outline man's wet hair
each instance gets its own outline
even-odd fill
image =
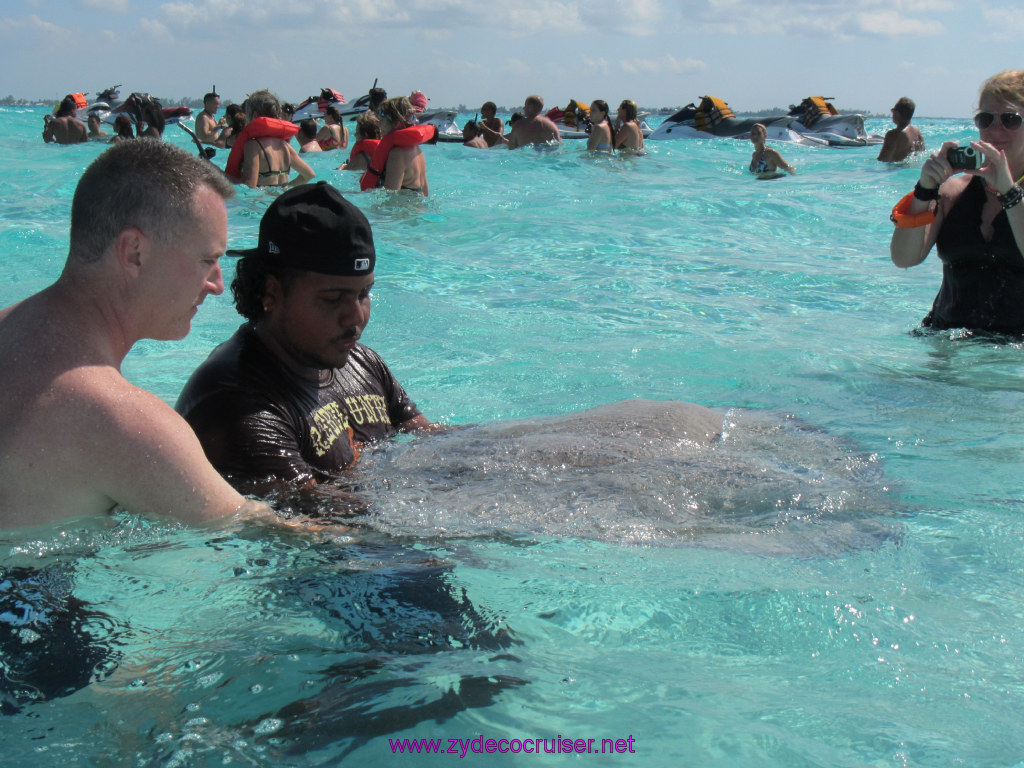
[[[312,140],[315,139],[318,132],[318,128],[317,121],[312,118],[308,118],[299,122],[299,133],[308,140]]]
[[[212,164],[168,143],[149,139],[118,142],[94,160],[80,178],[72,201],[69,258],[87,262],[98,261],[124,229],[136,228],[159,242],[169,242],[193,225],[196,215],[194,197],[199,188],[206,186],[226,200],[234,194],[233,186],[219,169]]]
[[[265,315],[264,302],[268,277],[274,277],[281,284],[283,292],[287,295],[297,277],[306,272],[269,263],[266,259],[245,257],[238,260],[234,277],[230,286],[236,310],[251,323],[256,323]]]
[[[76,115],[77,107],[77,103],[75,97],[69,93],[62,100],[56,113],[56,117],[64,117]]]
[[[903,97],[898,99],[892,110],[899,113],[904,117],[909,120],[913,117],[916,107],[916,105],[914,101],[908,97]]]

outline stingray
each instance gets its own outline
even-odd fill
[[[415,537],[568,536],[634,545],[678,546],[693,545],[783,554],[823,555],[882,543],[899,537],[897,503],[876,456],[859,451],[848,442],[788,414],[750,409],[711,409],[693,403],[629,400],[558,416],[473,426],[407,442],[380,446],[359,470],[360,492],[371,502],[367,524],[389,534]]]

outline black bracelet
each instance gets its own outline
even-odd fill
[[[1008,210],[1020,204],[1024,198],[1024,189],[1019,185],[1015,184],[1004,194],[997,193],[996,196],[1004,210]]]
[[[923,201],[938,200],[940,197],[939,188],[926,188],[921,186],[920,182],[916,182],[914,189],[914,197]]]

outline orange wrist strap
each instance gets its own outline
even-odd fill
[[[935,221],[935,209],[930,209],[917,214],[911,214],[907,213],[914,199],[914,193],[910,192],[905,196],[893,207],[890,218],[893,223],[898,227],[903,228],[915,228],[927,225]]]

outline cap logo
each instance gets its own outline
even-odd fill
[[[355,271],[365,271],[369,269],[370,262],[368,258],[360,258],[355,260],[354,261],[354,267],[353,267]]]
[[[280,250],[278,246],[272,241],[268,241],[268,252],[271,254],[280,254]]]

